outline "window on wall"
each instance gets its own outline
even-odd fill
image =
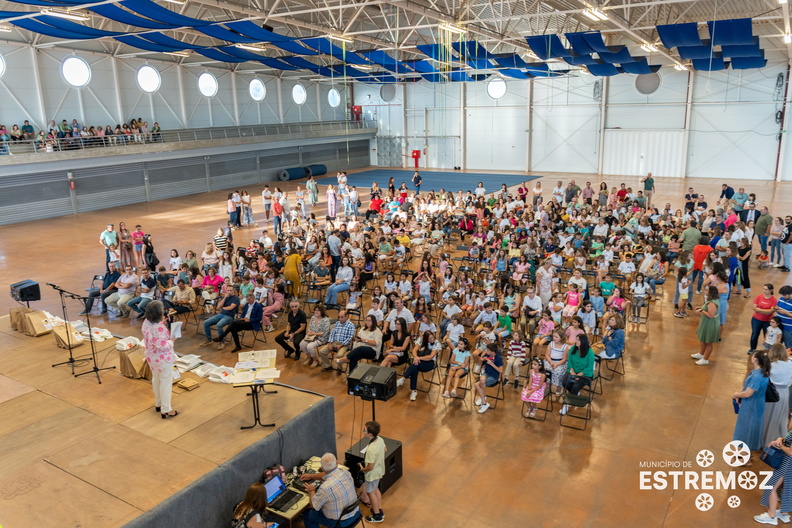
[[[159,72],[153,67],[148,65],[144,65],[137,71],[137,81],[139,86],[144,92],[151,93],[155,92],[160,88],[161,82],[161,78]]]
[[[297,105],[301,105],[305,103],[307,99],[307,94],[306,90],[303,85],[299,84],[295,84],[292,89],[292,94],[293,100]]]
[[[209,98],[213,97],[217,94],[218,90],[218,83],[216,78],[210,72],[204,72],[199,75],[198,80],[198,86],[200,93],[204,96]]]
[[[488,82],[487,87],[487,93],[491,98],[496,100],[501,98],[506,95],[507,89],[506,82],[500,78],[494,78]]]
[[[0,77],[2,77],[5,71],[5,62],[1,54],[0,57]]]
[[[71,86],[78,87],[83,87],[89,83],[91,75],[90,67],[86,61],[78,57],[68,57],[62,64],[62,73],[65,79]]]
[[[333,108],[337,108],[340,104],[341,100],[341,96],[338,90],[334,88],[331,88],[328,93],[328,104]]]
[[[252,99],[257,102],[261,101],[265,98],[266,94],[266,88],[264,84],[261,80],[256,78],[252,80],[249,85],[249,93]]]

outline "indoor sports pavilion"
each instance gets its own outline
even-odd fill
[[[50,525],[92,527],[431,526],[736,527],[785,524],[792,513],[790,407],[792,327],[792,186],[790,6],[782,0],[0,0],[0,271],[10,292],[0,299],[0,524],[4,528]]]

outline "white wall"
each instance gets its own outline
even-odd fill
[[[70,121],[75,119],[90,126],[122,124],[140,116],[151,124],[158,122],[163,129],[196,128],[281,123],[278,97],[279,81],[271,75],[237,72],[221,68],[181,66],[172,62],[149,59],[145,57],[115,58],[105,54],[42,48],[36,49],[22,43],[0,43],[0,55],[5,63],[5,71],[0,79],[0,122],[8,127],[29,120],[36,130],[45,128],[50,119]],[[348,94],[346,85],[342,82],[328,80],[317,83],[303,82],[309,95],[305,105],[293,104],[291,92],[292,82],[283,82],[283,122],[307,122],[345,119]],[[61,63],[71,55],[85,59],[91,69],[91,81],[82,88],[71,87],[62,76]],[[136,78],[138,68],[147,64],[157,69],[161,78],[160,89],[150,95],[139,88]],[[198,76],[205,71],[212,73],[218,80],[218,93],[210,99],[201,95],[197,86]],[[247,86],[254,77],[264,82],[267,91],[263,102],[252,101]],[[341,104],[336,108],[330,107],[326,94],[332,86],[341,92]]]
[[[427,149],[420,166],[447,168],[460,165],[475,170],[551,171],[590,174],[640,175],[650,171],[658,176],[772,180],[776,175],[780,125],[776,123],[776,112],[783,108],[784,86],[776,88],[777,74],[786,72],[786,64],[774,64],[758,70],[717,72],[679,72],[667,67],[662,68],[660,89],[648,96],[635,90],[635,75],[618,75],[605,80],[587,74],[571,77],[527,81],[507,80],[507,96],[495,101],[486,94],[486,82],[454,83],[443,84],[422,82],[399,85],[396,100],[385,104],[379,97],[380,86],[354,85],[355,104],[363,105],[366,117],[377,121],[381,135],[406,137],[405,154],[414,149]],[[779,179],[792,180],[792,142],[785,138]],[[605,106],[595,94],[595,82],[607,83]],[[689,78],[692,83],[689,122],[686,117]],[[601,168],[599,162],[601,141],[603,147]],[[460,119],[460,106],[464,107],[464,119]],[[434,140],[425,136],[444,136]],[[533,92],[529,101],[529,83]]]

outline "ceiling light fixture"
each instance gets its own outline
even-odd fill
[[[583,14],[594,21],[604,21],[609,19],[604,13],[597,9],[586,9]]]
[[[779,0],[779,4],[787,4],[787,0]]]
[[[676,63],[674,67],[676,71],[687,71],[687,67],[684,65],[680,63]]]
[[[166,54],[179,57],[190,57],[190,53],[186,51],[175,51],[173,52],[163,52]]]
[[[463,34],[467,32],[467,30],[449,23],[443,23],[438,26],[440,30],[456,34]]]
[[[789,44],[792,43],[792,34],[786,34],[785,36],[784,34],[783,40],[785,44]]]
[[[175,4],[180,5],[184,5],[186,4],[186,0],[163,0],[166,2]]]
[[[327,36],[331,39],[347,43],[353,43],[354,41],[352,38],[341,35],[337,35],[331,34]]]
[[[371,65],[353,65],[352,67],[356,68],[354,69],[365,70],[372,70],[373,66]]]
[[[50,8],[46,8],[41,10],[41,14],[46,15],[72,20],[79,21],[87,21],[90,17],[85,13],[59,9]]]
[[[640,48],[648,53],[656,52],[658,51],[657,47],[652,44],[648,43],[644,43]]]
[[[234,45],[234,47],[242,49],[252,51],[263,51],[267,48],[265,46],[254,44],[250,44],[238,43]]]
[[[8,26],[0,26],[0,32],[11,32],[12,30],[12,28]]]

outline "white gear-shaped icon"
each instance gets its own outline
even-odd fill
[[[740,506],[741,502],[741,500],[738,496],[734,495],[728,498],[727,502],[728,506],[732,508],[736,508]]]
[[[742,471],[738,476],[738,483],[743,489],[747,490],[751,490],[755,488],[758,483],[758,479],[755,473],[751,471]]]
[[[739,467],[745,465],[750,460],[751,452],[745,443],[741,441],[730,441],[724,448],[722,453],[724,461],[729,465],[733,467]]]
[[[702,449],[697,455],[696,460],[699,466],[704,468],[708,467],[713,464],[714,460],[714,455],[710,450]]]
[[[703,511],[708,511],[713,507],[714,503],[714,499],[710,494],[706,493],[702,493],[697,496],[696,501],[696,506],[698,510]]]

